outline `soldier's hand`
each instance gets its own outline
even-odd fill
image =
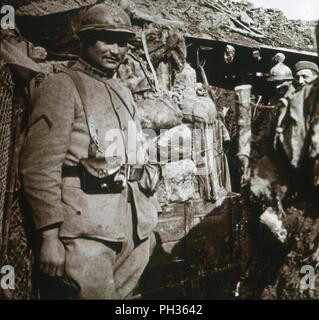
[[[60,240],[58,236],[58,229],[53,229],[43,232],[42,233],[42,245],[40,251],[39,261],[40,265],[40,270],[44,273],[52,277],[62,277],[64,273],[65,255],[65,249],[63,244]]]

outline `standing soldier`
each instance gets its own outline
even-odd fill
[[[143,146],[141,129],[132,95],[128,89],[120,85],[116,78],[116,72],[128,51],[128,40],[134,35],[129,17],[120,7],[98,4],[89,9],[83,18],[79,34],[82,47],[81,58],[70,68],[47,79],[42,85],[34,102],[34,107],[24,148],[22,172],[26,194],[33,211],[33,221],[42,238],[42,244],[39,254],[40,269],[43,273],[52,277],[63,277],[64,282],[76,290],[74,298],[91,299],[124,299],[130,296],[149,260],[150,252],[150,238],[157,222],[156,202],[153,196],[161,175],[160,166],[147,160],[147,155]]]

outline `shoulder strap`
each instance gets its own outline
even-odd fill
[[[94,125],[94,122],[92,117],[88,109],[87,94],[85,86],[82,79],[81,78],[78,73],[78,71],[70,69],[65,69],[60,72],[62,72],[66,73],[72,79],[79,94],[83,107],[89,132],[91,138],[93,142],[96,146],[99,152],[102,152],[100,146],[97,134],[97,131]]]
[[[133,106],[133,114],[129,107],[126,101],[119,92],[120,92],[120,88],[118,84],[114,81],[111,81],[107,84],[105,84],[108,91],[111,97],[112,97],[111,90],[115,93],[129,113],[133,120],[135,117],[135,109]],[[110,91],[109,86],[111,89]]]

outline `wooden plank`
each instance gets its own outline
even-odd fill
[[[180,204],[171,207],[174,213],[161,215],[157,229],[159,241],[144,275],[144,282],[140,289],[143,294],[143,298],[161,298],[206,297],[212,297],[231,296],[237,281],[240,268],[240,263],[238,253],[239,231],[235,226],[240,222],[241,216],[240,206],[238,205],[240,197],[236,194],[230,194],[229,196],[214,203],[201,201],[188,201],[183,208]],[[233,275],[223,283],[218,282],[219,275],[227,273]]]
[[[191,205],[196,209],[196,215],[201,215],[205,216],[210,214],[213,215],[220,215],[225,213],[225,211],[229,210],[230,204],[233,201],[238,201],[236,200],[239,196],[240,195],[233,193],[231,193],[227,196],[219,199],[215,202],[195,201],[191,201]]]
[[[239,196],[235,194],[214,203],[206,203],[203,201],[196,201],[185,203],[185,214],[181,212],[180,206],[177,214],[160,219],[159,223],[156,229],[158,243],[152,259],[154,264],[166,264],[178,259],[186,259],[191,266],[193,258],[197,265],[199,262],[198,258],[214,261],[214,263],[209,265],[216,266],[216,261],[220,261],[219,265],[223,263],[228,263],[233,259],[239,259],[238,254],[238,247],[239,237],[236,235],[240,232],[236,227],[240,219],[240,207],[231,203],[238,203]],[[207,262],[203,260],[202,263],[207,266]]]
[[[278,52],[283,52],[283,53],[307,56],[310,58],[314,58],[318,57],[318,54],[314,51],[305,51],[291,48],[277,47],[266,45],[261,45],[260,43],[256,45],[254,44],[250,45],[241,43],[238,41],[228,42],[230,41],[224,41],[213,39],[213,37],[198,37],[190,35],[185,35],[185,38],[188,43],[193,43],[199,45],[204,45],[209,47],[213,47],[217,44],[222,45],[224,46],[228,44],[233,45],[244,48],[251,48],[253,49],[257,47],[261,50],[266,50]]]
[[[184,215],[184,203],[176,203],[167,206],[163,208],[163,212],[159,214],[159,221],[164,221],[167,219],[177,218]]]
[[[184,214],[176,218],[167,219],[163,220],[159,220],[158,224],[155,231],[157,233],[161,243],[176,241],[181,239],[186,236],[185,227]]]

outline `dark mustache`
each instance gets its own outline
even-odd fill
[[[120,56],[116,54],[116,55],[109,54],[105,54],[101,57],[103,58],[115,60],[119,60],[120,58]]]

